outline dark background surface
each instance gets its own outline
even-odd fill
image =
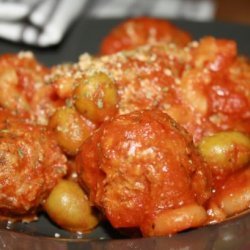
[[[36,222],[29,224],[18,224],[8,225],[5,223],[0,223],[0,249],[57,249],[61,250],[68,249],[92,249],[113,250],[117,249],[121,250],[126,249],[149,250],[181,249],[196,250],[210,250],[237,249],[246,250],[250,250],[250,214],[220,224],[180,233],[172,237],[133,239],[124,239],[120,235],[115,233],[108,225],[100,226],[90,234],[82,235],[79,240],[77,234],[71,234],[54,226],[44,215]],[[0,54],[28,50],[33,52],[41,62],[47,65],[52,65],[65,62],[76,61],[82,52],[97,53],[101,41],[108,31],[122,20],[118,19],[93,20],[82,18],[78,20],[60,45],[47,49],[41,49],[20,44],[13,44],[6,41],[0,40]],[[180,27],[190,32],[196,40],[204,35],[211,35],[222,38],[235,39],[238,43],[239,52],[243,54],[250,55],[250,26],[244,25],[214,22],[206,23],[199,23],[177,20],[172,21]],[[56,232],[60,234],[60,239],[54,238]],[[100,241],[100,237],[105,239]]]
[[[11,250],[30,250],[28,249],[37,250],[76,250],[80,249],[85,250],[145,250],[183,250],[250,250],[250,215],[249,213],[238,218],[231,219],[220,224],[208,226],[179,233],[171,237],[158,237],[148,238],[126,239],[117,238],[113,239],[92,239],[87,239],[88,235],[83,236],[85,239],[76,239],[74,233],[67,239],[63,238],[54,238],[53,232],[61,232],[62,230],[56,229],[47,221],[43,219],[26,227],[24,225],[15,229],[1,229],[2,225],[0,227],[0,249]],[[42,228],[44,232],[39,232]],[[94,233],[98,236],[98,232]]]
[[[41,62],[49,66],[65,62],[74,62],[78,60],[79,55],[85,52],[88,52],[92,54],[98,52],[100,42],[103,38],[110,30],[113,27],[121,21],[121,19],[86,19],[81,16],[69,31],[65,38],[60,45],[45,49],[46,48],[36,48],[21,44],[15,44],[8,41],[0,40],[0,54],[22,51],[33,51],[34,53]],[[198,39],[203,36],[210,35],[221,38],[227,38],[236,40],[238,44],[239,52],[250,56],[250,26],[248,25],[231,23],[215,22],[206,22],[198,23],[190,21],[172,20],[176,25],[185,30],[190,32],[193,35],[194,39]]]

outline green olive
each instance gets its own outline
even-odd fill
[[[61,180],[54,188],[47,199],[44,206],[45,210],[49,216],[53,221],[64,229],[76,232],[85,232],[90,230],[98,224],[99,220],[97,216],[94,213],[89,200],[86,195],[77,183],[73,181],[67,180]]]
[[[118,100],[116,87],[114,83],[109,76],[101,72],[94,74],[87,78],[82,79],[79,83],[77,87],[75,88],[73,96],[75,101],[75,106],[78,111],[87,118],[96,123],[100,123],[107,119],[112,117],[117,111],[117,104]]]
[[[57,141],[59,145],[67,154],[71,155],[75,155],[78,151],[80,147],[83,142],[90,134],[89,128],[84,122],[80,115],[75,109],[68,107],[64,107],[59,109],[54,113],[50,119],[49,123],[49,127],[53,130],[56,136]]]
[[[198,147],[202,156],[203,156],[206,162],[213,166],[215,171],[224,172],[230,172],[240,168],[244,166],[250,162],[250,138],[245,134],[240,132],[232,131],[226,131],[224,132],[220,132],[215,134],[211,136],[204,137],[199,144]]]

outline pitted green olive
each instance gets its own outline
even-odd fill
[[[208,137],[204,137],[201,141],[198,146],[200,151],[206,162],[207,162],[211,165],[215,166],[218,171],[222,172],[235,170],[244,166],[250,162],[250,138],[245,134],[240,132],[232,131],[228,131],[224,132],[220,132]]]
[[[65,229],[76,232],[83,232],[88,231],[95,227],[98,223],[98,217],[93,213],[92,208],[88,199],[86,195],[77,183],[69,180],[61,180],[54,188],[46,201],[45,206],[45,210],[48,214],[51,219],[60,226]]]

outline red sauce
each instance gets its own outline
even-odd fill
[[[185,31],[180,29],[173,24],[165,20],[155,18],[143,17],[138,17],[136,18],[132,18],[125,21],[113,29],[104,39],[101,44],[101,48],[100,50],[101,54],[112,54],[116,52],[124,50],[133,49],[141,45],[150,43],[154,43],[158,41],[172,42],[181,46],[185,46],[189,42],[191,41],[191,36]]]
[[[140,227],[143,231],[148,229],[155,216],[164,211],[170,209],[178,208],[190,204],[202,204],[207,200],[210,195],[210,176],[196,150],[192,143],[192,139],[177,123],[164,113],[155,110],[154,112],[150,111],[138,111],[122,116],[116,117],[112,121],[103,123],[90,139],[86,140],[78,157],[77,162],[79,177],[87,186],[90,190],[90,196],[93,202],[99,206],[104,210],[107,217],[114,227]],[[144,234],[149,233],[145,231]]]

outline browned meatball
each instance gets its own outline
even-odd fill
[[[58,106],[62,105],[62,100],[56,97],[54,88],[45,80],[49,79],[48,75],[50,70],[39,63],[31,52],[21,52],[17,54],[5,54],[0,56],[0,106],[11,111],[11,112],[20,116],[25,117],[35,124],[47,125],[48,119]]]
[[[111,121],[103,123],[100,127],[83,145],[77,159],[77,167],[81,183],[90,189],[90,199],[98,206],[102,208],[110,222],[115,228],[138,227],[144,235],[165,235],[177,232],[184,229],[201,225],[207,220],[207,214],[202,205],[210,195],[210,176],[194,147],[190,135],[167,115],[159,111],[137,111],[129,114],[118,116]]]
[[[61,152],[52,134],[45,127],[26,124],[20,118],[12,116],[1,110],[0,113],[0,210],[1,218],[23,219],[28,217],[32,219],[41,203],[47,196],[51,190],[62,176],[66,174],[66,158]]]
[[[126,20],[115,27],[110,31],[102,41],[100,50],[101,54],[112,54],[123,50],[134,49],[144,44],[152,44],[158,41],[171,42],[179,45],[184,46],[191,41],[191,35],[187,32],[179,28],[169,21],[157,18],[147,17],[137,17]]]
[[[250,134],[250,90],[249,86],[250,76],[250,64],[248,59],[237,55],[237,44],[232,40],[217,39],[213,37],[204,37],[200,41],[189,43],[185,48],[169,43],[163,43],[149,44],[130,51],[125,51],[105,56],[93,57],[84,53],[80,58],[79,62],[64,70],[57,70],[51,78],[67,79],[70,75],[70,81],[62,89],[67,93],[67,97],[71,96],[75,87],[73,83],[97,73],[105,73],[114,82],[118,97],[117,109],[118,114],[126,114],[137,110],[150,109],[158,109],[168,114],[186,129],[193,137],[194,142],[198,143],[203,136],[207,136],[221,131],[234,130]],[[52,81],[52,85],[58,90],[58,84],[56,80]],[[90,96],[85,91],[80,91],[80,96]],[[98,107],[103,108],[103,100]]]

